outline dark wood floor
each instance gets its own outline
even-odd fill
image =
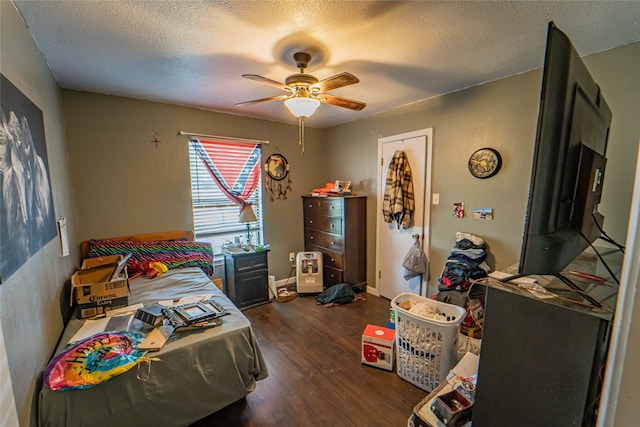
[[[255,390],[245,398],[192,425],[192,427],[221,426],[405,426],[414,407],[426,396],[426,392],[399,378],[396,373],[361,364],[361,336],[367,324],[386,326],[389,315],[389,299],[367,295],[367,300],[330,308],[316,304],[313,296],[300,297],[285,303],[272,302],[243,312],[251,321],[269,370],[268,378],[258,382]]]

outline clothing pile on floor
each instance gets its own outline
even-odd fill
[[[437,300],[462,307],[467,310],[467,317],[462,321],[462,326],[474,326],[481,320],[483,311],[483,287],[470,288],[473,281],[487,276],[492,269],[485,261],[487,257],[486,243],[482,238],[469,233],[457,232],[455,242],[452,247],[450,254],[446,261],[441,275],[438,280],[438,288],[439,292],[436,297]]]
[[[473,280],[479,279],[487,276],[491,269],[485,261],[487,254],[485,247],[485,242],[482,238],[469,233],[456,232],[456,240],[446,261],[443,271],[439,280],[439,290],[442,291],[452,290],[463,291],[469,288]]]
[[[328,308],[343,304],[347,304],[359,301],[366,301],[366,298],[362,295],[354,292],[353,288],[350,284],[344,283],[340,283],[331,286],[316,296],[316,304],[323,305]]]

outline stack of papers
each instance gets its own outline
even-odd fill
[[[143,331],[144,323],[135,318],[135,314],[138,309],[144,306],[142,303],[107,311],[103,318],[85,320],[84,323],[77,333],[72,336],[68,343],[70,344],[81,341],[95,334],[107,331],[111,331],[128,332],[132,331],[139,332],[146,334],[150,330]],[[207,295],[189,296],[181,298],[178,302],[171,300],[158,301],[158,304],[169,307],[179,305],[203,301],[212,298],[212,294]]]
[[[107,331],[117,331],[124,332],[131,331],[133,326],[134,315],[138,308],[142,307],[142,304],[138,304],[107,311],[105,317],[97,319],[91,319],[85,320],[81,328],[69,340],[69,344],[81,341],[95,334]]]

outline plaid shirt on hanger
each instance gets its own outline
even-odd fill
[[[405,151],[397,150],[394,154],[389,166],[386,182],[383,204],[383,215],[385,223],[392,223],[396,220],[398,228],[408,228],[414,211],[414,195],[411,170]]]

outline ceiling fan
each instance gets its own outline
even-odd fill
[[[304,73],[311,59],[311,54],[304,52],[296,52],[293,56],[299,72],[288,76],[283,83],[255,74],[243,74],[242,77],[262,83],[284,90],[286,94],[248,101],[236,104],[237,105],[246,105],[277,100],[284,100],[285,105],[294,116],[298,118],[299,126],[299,144],[304,154],[304,119],[309,117],[314,113],[321,103],[333,105],[357,111],[365,109],[366,103],[332,95],[326,93],[327,91],[354,84],[360,80],[347,71],[319,81],[314,75]]]
[[[306,118],[311,116],[321,103],[333,105],[357,111],[361,110],[365,107],[366,103],[332,95],[326,93],[327,91],[354,84],[360,80],[347,71],[319,81],[315,76],[303,73],[311,59],[311,55],[305,52],[298,52],[293,55],[296,65],[300,72],[288,76],[283,83],[255,74],[243,74],[242,77],[262,83],[284,90],[286,94],[239,103],[235,105],[245,105],[277,100],[284,100],[287,107],[293,115],[299,118]]]

